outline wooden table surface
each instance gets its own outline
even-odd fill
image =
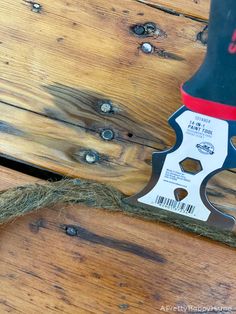
[[[0,130],[0,153],[22,161],[66,175],[105,182],[128,194],[136,193],[144,187],[149,179],[151,171],[151,156],[153,151],[170,148],[175,143],[175,133],[167,124],[168,117],[181,106],[180,85],[192,76],[203,60],[206,50],[206,44],[200,35],[205,32],[209,10],[209,0],[67,0],[50,1],[46,0],[28,1],[2,0],[0,14],[0,109],[1,113]],[[144,25],[151,22],[156,29],[140,36],[134,33],[134,25]],[[101,101],[110,101],[113,106],[111,112],[105,113],[101,111],[100,105]],[[95,152],[99,158],[92,165],[86,162],[86,154],[91,151]],[[105,128],[113,131],[113,138],[107,142],[100,134]],[[144,42],[153,45],[153,53],[148,54],[143,52],[141,47]],[[38,3],[40,8],[39,12],[32,7],[34,2]],[[230,186],[236,188],[235,179]]]
[[[92,179],[111,184],[125,193],[132,194],[144,187],[150,177],[152,152],[170,147],[175,141],[174,131],[167,124],[168,117],[181,106],[179,85],[191,76],[201,63],[206,51],[206,27],[209,9],[209,0],[125,0],[76,0],[38,1],[40,11],[35,10],[33,1],[2,0],[0,14],[0,108],[1,112],[0,129],[0,154],[69,176]],[[119,214],[77,206],[58,206],[46,208],[0,227],[0,313],[48,314],[53,313],[81,314],[85,313],[104,314],[128,313],[135,314],[174,313],[178,310],[190,313],[233,313],[236,308],[236,275],[235,250],[222,245],[159,223],[153,223]],[[235,209],[235,174],[234,170],[217,175],[211,180],[208,189],[212,201],[225,211]],[[21,184],[36,182],[40,180],[0,166],[0,189],[5,189]],[[156,32],[138,36],[133,32],[133,26],[153,22],[156,27]],[[104,101],[112,102],[112,112],[107,114],[101,111],[100,103]],[[100,134],[105,129],[112,130],[114,138],[107,142]],[[86,154],[94,152],[99,157],[94,164],[86,163]],[[154,51],[150,54],[143,53],[141,47],[144,42],[151,44]],[[77,230],[75,236],[70,236],[65,232],[68,225]]]
[[[218,313],[225,313],[222,309],[236,309],[236,275],[235,250],[206,239],[180,231],[163,224],[148,222],[119,214],[77,206],[59,206],[41,210],[0,227],[0,277],[1,281],[0,298],[0,313],[25,313],[29,314],[46,313],[91,313],[98,314],[133,313],[137,314],[174,313],[175,309],[191,311],[202,311],[205,307],[209,314],[213,306],[218,308]],[[40,180],[2,167],[1,170],[0,189]],[[66,235],[65,226],[77,226],[77,236]]]

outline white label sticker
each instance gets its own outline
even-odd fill
[[[183,140],[180,147],[166,156],[165,162],[159,179],[157,183],[151,191],[142,197],[138,199],[139,202],[156,207],[200,220],[207,221],[210,214],[209,210],[203,203],[201,199],[200,192],[201,183],[210,173],[222,167],[227,156],[228,152],[228,122],[218,119],[195,113],[191,111],[186,111],[175,120],[180,126],[183,133]],[[187,196],[180,201],[176,201],[176,189],[181,189],[186,191]]]

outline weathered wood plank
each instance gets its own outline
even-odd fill
[[[7,155],[24,162],[60,173],[66,176],[83,178],[95,180],[109,184],[117,188],[126,194],[132,194],[136,193],[146,185],[150,177],[151,171],[151,156],[154,149],[133,143],[115,139],[111,142],[104,142],[96,133],[87,131],[82,128],[58,121],[17,108],[11,107],[10,111],[5,105],[0,104],[1,119],[0,124],[0,154]],[[208,189],[211,201],[223,210],[230,210],[236,207],[235,195],[236,191],[236,183],[235,174],[227,171],[214,177],[209,183]],[[92,152],[96,152],[99,158],[95,163],[90,164],[86,162],[86,154]]]
[[[203,311],[203,307],[228,308],[235,308],[236,285],[234,279],[236,275],[235,256],[235,250],[205,239],[188,234],[162,224],[157,224],[136,219],[120,214],[109,213],[104,211],[75,206],[71,207],[58,206],[54,208],[41,210],[1,227],[0,232],[0,276],[1,280],[0,299],[0,313],[26,313],[30,314],[41,313],[92,313],[96,314],[115,313],[148,314],[168,312],[172,314],[171,306],[187,307],[188,312],[193,312],[196,306]],[[28,183],[36,181],[30,177],[1,168],[0,185],[3,189],[10,187],[9,180],[4,188],[4,184],[6,175],[12,178],[11,182],[14,187],[16,179],[20,183]],[[78,235],[74,237],[67,236],[64,228],[69,225],[77,226]]]
[[[141,145],[128,142],[115,140],[108,142],[102,140],[98,134],[70,124],[58,121],[21,109],[0,104],[1,117],[0,126],[0,153],[28,163],[54,171],[70,177],[78,177],[96,180],[108,183],[114,185],[125,193],[131,194],[144,186],[150,175],[150,160],[153,149]],[[97,153],[98,159],[93,165],[86,162],[86,155],[91,152]]]
[[[5,102],[53,117],[75,123],[98,132],[106,126],[112,127],[119,137],[162,149],[170,146],[174,141],[174,132],[168,127],[167,118],[181,105],[179,89],[180,84],[189,77],[200,64],[205,52],[205,46],[196,40],[197,35],[202,29],[204,24],[160,11],[132,0],[122,2],[104,0],[82,1],[70,1],[58,0],[56,5],[45,0],[40,1],[42,8],[41,14],[32,12],[30,3],[3,0],[1,6],[0,19],[1,23],[0,28],[1,43],[0,48],[1,92],[0,99]],[[142,37],[135,36],[130,29],[134,24],[149,22],[157,23],[157,33]],[[98,113],[96,100],[105,98],[113,101],[116,113],[105,116]],[[154,54],[145,54],[140,51],[140,46],[146,40],[156,47]],[[11,12],[11,18],[7,12]]]
[[[206,20],[208,19],[209,15],[210,0],[157,0],[135,0],[137,1],[145,4],[150,5],[162,10],[167,11],[169,10],[170,13],[177,14],[183,14],[188,17],[199,19]]]
[[[136,192],[145,186],[150,174],[151,149],[146,146],[164,149],[174,144],[174,133],[167,124],[167,117],[180,106],[179,87],[180,83],[190,76],[200,63],[205,52],[205,47],[195,39],[205,24],[179,16],[175,16],[131,0],[121,3],[114,1],[102,0],[71,2],[57,1],[57,5],[45,0],[41,0],[42,10],[40,14],[32,12],[30,2],[18,3],[12,1],[2,1],[0,16],[0,34],[1,38],[0,51],[0,77],[2,123],[0,127],[1,137],[0,152],[29,163],[68,175],[98,180],[111,184],[128,194]],[[135,36],[130,29],[134,24],[152,21],[161,29],[160,35],[149,34],[147,38]],[[146,55],[138,49],[143,41],[147,41],[171,54],[169,58],[163,58],[157,53]],[[99,111],[99,102],[103,99],[110,99],[114,104],[113,113],[105,115]],[[85,153],[91,150],[97,151],[102,159],[95,165],[89,165],[84,162]],[[101,140],[99,133],[106,127],[114,130],[115,140],[108,142]],[[232,207],[232,200],[227,204],[225,189],[222,199],[226,205]],[[236,182],[232,178],[229,182],[234,191]],[[217,191],[224,188],[225,181],[221,180],[220,186]],[[5,104],[18,105],[18,109]],[[131,144],[131,140],[143,145]],[[32,112],[21,111],[20,107]],[[46,119],[48,115],[52,120]]]
[[[39,179],[22,173],[18,171],[15,171],[11,169],[5,168],[7,167],[0,166],[0,173],[1,177],[0,182],[0,191],[6,190],[10,188],[16,187],[20,185],[24,185],[28,183],[40,183],[43,181]]]

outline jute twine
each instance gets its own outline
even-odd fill
[[[0,224],[6,223],[26,214],[37,210],[41,208],[48,207],[58,204],[81,204],[96,208],[100,208],[115,212],[119,211],[133,216],[140,217],[147,220],[164,222],[187,231],[224,243],[232,247],[236,247],[236,234],[229,231],[223,231],[194,221],[185,217],[159,209],[153,210],[143,207],[127,205],[123,200],[126,196],[111,186],[91,181],[66,179],[56,182],[48,182],[44,184],[33,184],[21,186],[0,192]]]

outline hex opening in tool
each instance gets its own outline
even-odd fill
[[[203,170],[201,163],[199,160],[193,158],[187,157],[179,163],[182,171],[186,173],[193,174],[191,175],[196,175],[198,173]]]

